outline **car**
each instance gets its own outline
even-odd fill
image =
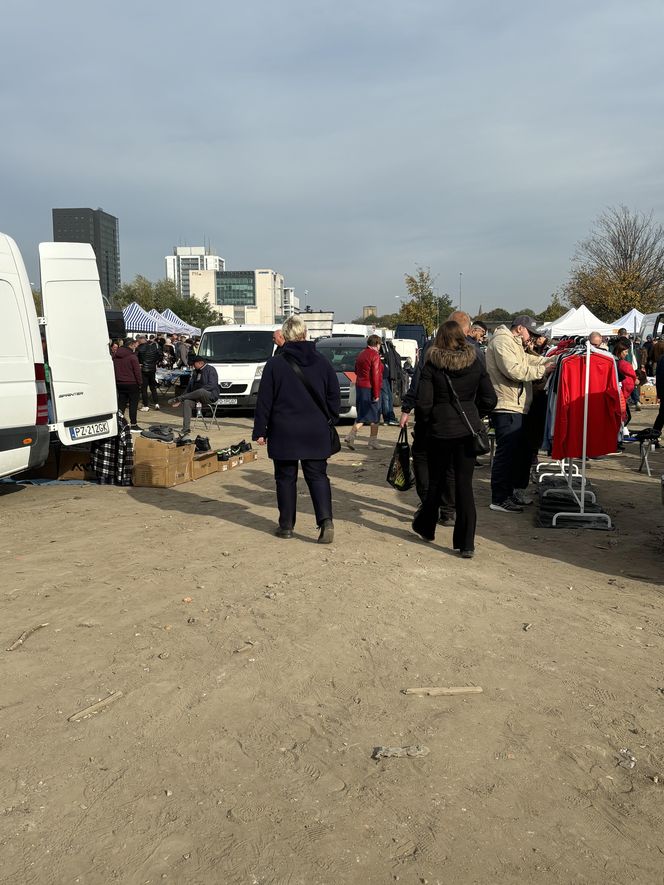
[[[355,389],[355,361],[357,357],[366,347],[366,338],[355,336],[347,336],[343,337],[331,337],[318,339],[315,343],[317,350],[330,361],[336,371],[341,393],[340,419],[349,419],[353,420],[357,417]]]

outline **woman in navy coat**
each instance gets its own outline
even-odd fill
[[[252,438],[261,446],[267,444],[269,457],[273,460],[280,522],[275,534],[281,538],[292,538],[296,519],[298,462],[302,462],[302,471],[311,495],[317,524],[320,530],[318,543],[332,543],[334,534],[330,483],[327,474],[327,460],[332,453],[328,421],[288,360],[295,362],[327,408],[330,417],[336,422],[340,408],[340,389],[336,373],[330,362],[316,350],[313,342],[306,340],[307,328],[301,317],[293,316],[286,320],[282,328],[285,341],[282,352],[267,361],[259,387]]]

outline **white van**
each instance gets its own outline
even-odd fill
[[[50,433],[55,433],[63,445],[70,446],[84,441],[115,436],[117,432],[117,397],[113,367],[108,348],[108,334],[95,257],[91,245],[76,243],[42,243],[39,248],[42,289],[44,345],[30,284],[22,257],[16,243],[9,237],[0,233],[0,316],[2,320],[2,337],[0,341],[0,477],[10,476],[44,463],[48,455]],[[47,389],[44,346],[50,371],[50,383]]]
[[[203,330],[198,353],[207,358],[217,371],[220,388],[219,405],[225,409],[255,409],[258,388],[267,359],[272,356],[275,348],[273,337],[274,330],[281,329],[281,325],[259,325],[238,324],[238,325],[212,326]]]

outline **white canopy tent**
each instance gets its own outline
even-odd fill
[[[552,337],[550,331],[553,325],[561,322],[576,312],[576,308],[571,308],[560,317],[554,321],[550,321],[544,325],[539,329],[540,333],[548,337]]]
[[[625,328],[629,334],[637,334],[640,328],[644,316],[641,312],[634,308],[626,314],[614,322],[616,329]]]
[[[192,328],[183,323],[177,323],[166,318],[155,309],[149,310],[149,313],[157,322],[159,326],[159,331],[170,333],[183,334],[185,333],[190,334],[189,329]]]
[[[586,336],[595,331],[604,336],[615,335],[617,330],[616,326],[604,323],[591,313],[586,306],[582,305],[572,312],[565,315],[547,326],[548,331],[544,333],[551,338],[561,338],[577,336]]]

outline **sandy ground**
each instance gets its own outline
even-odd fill
[[[618,528],[612,533],[535,529],[532,514],[504,515],[488,511],[488,468],[477,472],[479,524],[476,560],[464,562],[450,551],[451,529],[439,529],[435,545],[425,545],[409,529],[416,493],[397,494],[383,482],[396,429],[388,429],[381,451],[342,452],[331,462],[337,542],[319,547],[306,488],[301,489],[301,516],[292,542],[272,537],[276,516],[271,466],[263,451],[255,464],[170,490],[81,487],[2,487],[0,534],[2,565],[0,881],[10,883],[187,883],[193,885],[338,885],[342,883],[664,883],[664,698],[662,572],[664,511],[659,488],[664,452],[653,455],[654,478],[636,474],[636,454],[595,463],[591,475]],[[481,685],[482,695],[413,698],[400,693],[405,687]],[[375,745],[428,747],[426,757],[371,760]],[[249,436],[250,421],[232,416],[212,438],[217,445]],[[114,691],[123,694],[95,717],[72,723],[67,717]],[[24,629],[48,622],[15,651],[4,651]],[[637,758],[633,769],[617,765],[624,747]]]

